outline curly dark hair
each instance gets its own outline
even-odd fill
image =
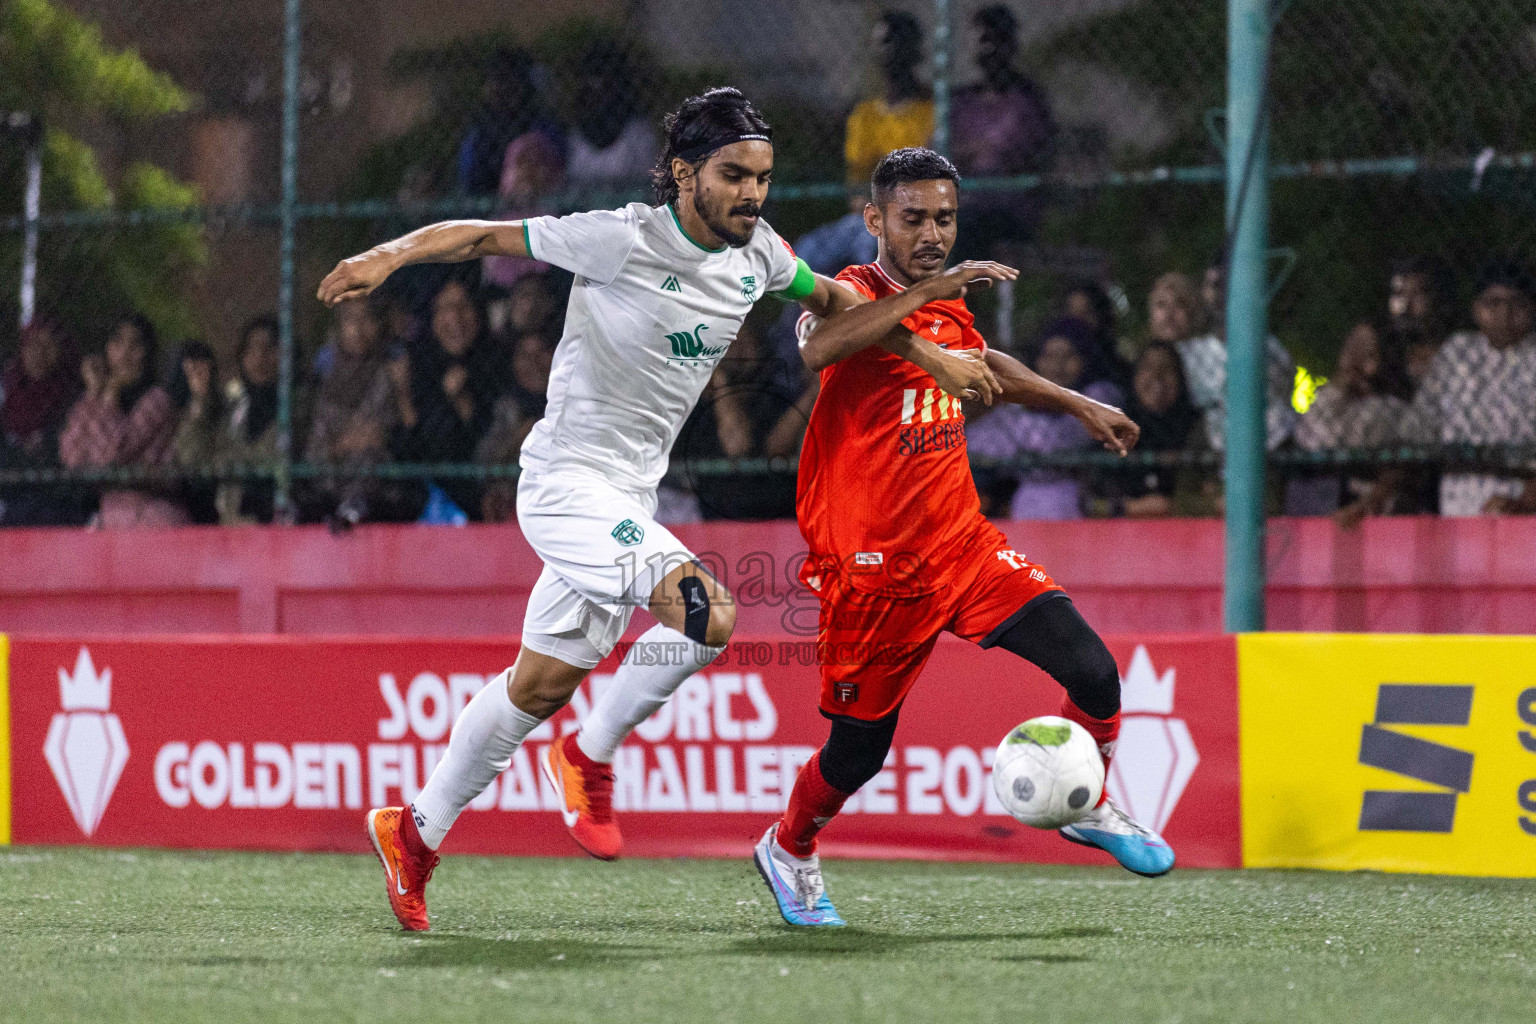
[[[657,205],[665,205],[677,199],[680,190],[672,172],[672,160],[680,157],[698,169],[713,151],[743,135],[761,135],[772,141],[772,129],[760,112],[734,87],[717,87],[683,101],[675,111],[667,115],[662,124],[667,141],[651,176]]]
[[[902,183],[945,179],[951,181],[958,190],[962,178],[952,162],[936,151],[921,147],[910,147],[892,151],[880,160],[871,176],[871,195],[876,206],[882,206],[889,201],[892,190]]]

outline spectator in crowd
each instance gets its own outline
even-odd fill
[[[1166,341],[1154,341],[1143,351],[1134,368],[1131,392],[1126,411],[1142,430],[1135,452],[1179,452],[1207,450],[1202,417],[1190,400],[1182,362],[1174,346]],[[1149,466],[1126,469],[1118,475],[1121,510],[1129,518],[1154,518],[1213,514],[1214,483],[1209,474],[1192,468]]]
[[[335,360],[318,384],[304,458],[314,464],[366,466],[391,461],[389,442],[396,425],[398,413],[386,342],[385,310],[372,302],[356,300],[338,305],[335,326]],[[401,506],[409,503],[395,483],[368,477],[326,476],[317,480],[307,501],[306,518],[333,518],[334,526],[351,526],[366,520],[388,520],[409,515]]]
[[[407,367],[398,365],[393,377],[399,418],[393,449],[398,459],[408,462],[470,462],[490,424],[500,378],[479,297],[461,280],[452,279],[440,289],[432,301],[428,332],[410,348]],[[474,480],[443,480],[437,484],[466,515],[478,515],[481,489]]]
[[[370,296],[370,305],[379,312],[387,358],[393,360],[404,355],[404,342],[415,337],[421,332],[421,310],[410,303],[408,296],[390,288],[387,280],[384,285]]]
[[[103,355],[90,354],[81,362],[86,391],[73,406],[59,443],[61,463],[67,468],[160,467],[171,465],[178,417],[167,391],[154,383],[157,349],[156,331],[147,319],[136,314],[122,320],[110,331]],[[162,488],[146,487],[105,489],[100,498],[99,523],[104,528],[183,525],[189,520],[185,509]]]
[[[1453,329],[1453,318],[1456,305],[1456,279],[1448,263],[1435,256],[1414,256],[1394,261],[1391,268],[1387,309],[1388,327],[1381,335],[1384,359],[1404,368],[1405,373],[1389,383],[1389,387],[1406,386],[1403,390],[1390,390],[1398,397],[1411,402],[1440,348]],[[1399,504],[1412,511],[1434,513],[1439,509],[1440,474],[1434,465],[1406,468],[1405,494],[1399,498]]]
[[[1084,279],[1072,283],[1063,294],[1059,306],[1059,316],[1081,320],[1091,328],[1094,351],[1094,364],[1088,372],[1091,379],[1107,379],[1124,389],[1130,385],[1132,371],[1130,363],[1120,352],[1120,342],[1115,329],[1115,305],[1105,288],[1095,281]]]
[[[1445,443],[1502,444],[1530,444],[1536,441],[1536,338],[1533,334],[1533,302],[1536,298],[1536,285],[1526,267],[1514,261],[1497,261],[1484,268],[1477,283],[1472,309],[1476,330],[1457,333],[1447,340],[1435,357],[1413,402],[1434,440]],[[1477,472],[1449,472],[1441,475],[1440,513],[1449,517],[1536,511],[1536,485],[1519,477]]]
[[[951,156],[962,174],[974,177],[1008,177],[1050,170],[1053,160],[1058,127],[1041,86],[1014,67],[1019,48],[1017,17],[1007,5],[993,4],[976,11],[971,20],[976,40],[976,60],[982,81],[956,92],[950,115]],[[960,237],[967,250],[958,258],[994,256],[1000,242],[1022,243],[1034,239],[1041,211],[1038,190],[991,190],[970,195],[960,212]]]
[[[1333,378],[1317,390],[1313,403],[1295,426],[1295,444],[1304,451],[1315,451],[1425,444],[1429,439],[1421,421],[1401,395],[1406,388],[1406,372],[1383,341],[1386,331],[1368,320],[1355,325],[1346,336]],[[1389,467],[1379,470],[1355,469],[1298,473],[1286,483],[1285,510],[1287,515],[1333,515],[1341,527],[1357,526],[1365,516],[1420,511],[1407,505],[1403,485],[1407,477],[1401,468]]]
[[[216,360],[213,350],[203,341],[193,340],[182,344],[173,365],[169,393],[178,418],[178,423],[173,442],[174,460],[177,466],[186,469],[205,469],[214,466],[222,457],[222,443],[226,435],[223,401],[219,390]],[[217,524],[216,483],[189,477],[182,482],[182,494],[191,522],[206,525]]]
[[[552,344],[558,341],[562,331],[565,300],[571,278],[558,271],[522,276],[507,292],[505,297],[487,305],[487,325],[490,333],[507,339],[514,344],[523,334],[534,333],[544,335]]]
[[[1175,342],[1183,362],[1192,400],[1205,416],[1208,441],[1215,449],[1224,451],[1226,420],[1227,349],[1224,323],[1225,283],[1223,267],[1216,265],[1207,270],[1202,283],[1201,299],[1207,322],[1213,326],[1207,333]],[[1292,400],[1295,378],[1295,363],[1278,339],[1271,335],[1266,340],[1266,398],[1265,425],[1267,450],[1274,451],[1290,437],[1295,418]]]
[[[475,457],[480,464],[506,466],[517,463],[524,440],[534,425],[544,415],[550,371],[558,338],[539,332],[526,332],[516,335],[512,344],[510,381],[495,403],[490,427],[477,446]],[[507,521],[515,516],[516,486],[513,480],[499,479],[487,483],[481,505],[482,518],[489,522]]]
[[[661,145],[650,119],[645,116],[628,50],[613,41],[597,40],[589,44],[581,56],[577,72],[575,109],[579,112],[569,143],[565,174],[571,186],[588,189],[630,189],[646,181]]]
[[[223,446],[225,460],[236,465],[272,464],[278,457],[278,383],[280,363],[279,329],[277,319],[269,314],[253,318],[242,327],[236,352],[237,375],[227,386],[229,413]],[[274,517],[274,487],[269,480],[233,480],[220,485],[216,496],[221,524],[228,525],[270,523]]]
[[[1150,340],[1164,342],[1177,346],[1205,330],[1207,321],[1197,289],[1188,275],[1175,271],[1164,273],[1155,281],[1148,295],[1148,318]]]
[[[82,388],[79,375],[80,359],[61,324],[49,317],[39,316],[21,330],[18,354],[0,371],[0,469],[47,469],[59,466],[59,439],[69,413]],[[67,489],[30,485],[6,489],[0,496],[0,525],[66,525],[83,521]]]
[[[795,517],[795,478],[786,474],[692,472],[700,460],[767,458],[789,458],[799,452],[816,390],[806,391],[803,363],[797,366],[774,359],[755,330],[744,326],[711,380],[706,395],[685,424],[674,447],[674,458],[688,476],[704,519],[757,520]]]
[[[923,61],[923,33],[917,18],[903,11],[887,10],[880,18],[873,29],[872,42],[879,55],[883,92],[881,96],[864,100],[855,106],[846,123],[845,150],[847,182],[861,193],[866,190],[875,166],[887,153],[900,148],[927,145],[933,133],[934,113],[931,89],[917,77],[917,69]]]
[[[834,276],[846,267],[873,263],[877,255],[878,241],[867,229],[864,217],[867,196],[861,193],[851,198],[849,212],[842,217],[814,229],[797,240],[795,246],[796,252],[814,272],[828,276]]]
[[[1390,319],[1390,331],[1382,342],[1393,351],[1393,357],[1405,367],[1407,378],[1415,388],[1422,382],[1440,347],[1452,331],[1451,316],[1455,301],[1455,279],[1449,265],[1438,257],[1416,256],[1393,261],[1389,284],[1388,313]]]
[[[1094,450],[1097,446],[1077,418],[1065,413],[1031,410],[1015,405],[998,405],[966,426],[967,444],[971,454],[993,459],[1010,459],[1024,453],[1050,453]],[[993,512],[1006,504],[1011,518],[1059,520],[1080,518],[1084,513],[1086,495],[1078,473],[1041,469],[1026,472],[1008,501],[1007,492],[1018,476],[1005,470],[979,473],[978,489]],[[1039,374],[1059,386],[1078,390],[1092,399],[1114,405],[1122,403],[1122,392],[1109,381],[1089,379],[1088,372],[1093,363],[1092,327],[1080,320],[1065,318],[1050,322],[1042,332],[1029,365]]]
[[[1223,325],[1226,317],[1225,300],[1225,267],[1219,261],[1207,267],[1201,278],[1200,294],[1206,321],[1213,325]]]
[[[509,297],[505,334],[509,337],[510,369],[504,389],[495,402],[491,425],[476,449],[476,461],[488,465],[508,465],[517,463],[522,444],[532,427],[544,414],[553,355],[560,338],[562,311],[550,276],[534,275],[521,279]],[[503,522],[515,516],[515,481],[501,479],[488,482],[481,504],[482,518],[490,522]]]
[[[491,55],[478,107],[459,145],[457,164],[458,187],[461,193],[480,195],[496,192],[505,175],[505,159],[511,143],[533,132],[548,140],[559,154],[563,139],[559,125],[545,115],[535,78],[536,66],[528,54],[520,50],[501,48]]]
[[[499,162],[500,173],[493,185],[498,196],[497,212],[499,219],[516,220],[559,212],[551,205],[565,188],[566,160],[562,132],[554,125],[542,119],[535,119],[507,143]],[[507,288],[524,274],[549,272],[550,265],[534,259],[498,256],[483,259],[483,282]]]
[[[498,215],[501,220],[520,220],[556,212],[550,204],[564,186],[564,157],[555,142],[542,132],[530,131],[516,138],[507,148],[502,176],[498,188]],[[500,256],[488,256],[482,260],[484,282],[507,288],[524,275],[548,273],[552,265],[531,258]]]

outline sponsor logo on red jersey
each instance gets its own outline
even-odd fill
[[[903,389],[897,453],[904,456],[920,455],[962,448],[965,440],[961,403],[938,388],[916,389]]]

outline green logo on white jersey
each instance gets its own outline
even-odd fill
[[[621,544],[627,546],[632,546],[642,542],[644,535],[643,528],[629,519],[625,519],[614,527],[610,534]]]
[[[675,275],[668,275],[661,286],[661,290],[680,293],[681,289],[680,285]]]
[[[710,358],[723,354],[729,346],[720,346],[706,347],[701,334],[708,329],[708,325],[700,323],[692,332],[684,331],[669,334],[666,336],[671,345],[673,357],[682,360],[696,360]]]
[[[755,302],[757,297],[756,293],[757,287],[754,275],[740,277],[742,287],[741,292],[744,299],[750,302]]]

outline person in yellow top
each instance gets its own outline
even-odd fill
[[[866,189],[875,165],[889,152],[901,148],[926,146],[931,140],[934,122],[934,108],[930,86],[918,79],[916,70],[923,60],[923,35],[921,26],[914,16],[902,11],[886,11],[874,27],[872,41],[879,55],[885,87],[883,96],[865,100],[856,105],[847,121],[845,147],[848,182]]]

